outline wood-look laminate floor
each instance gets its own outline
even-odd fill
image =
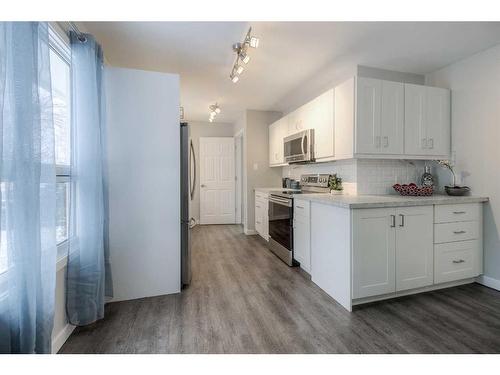
[[[107,304],[105,319],[89,327],[77,328],[62,348],[60,353],[479,353],[500,352],[500,292],[474,284],[361,306],[350,314],[309,280],[307,276],[297,268],[290,268],[268,251],[263,240],[256,236],[244,236],[240,226],[220,226],[197,226],[193,233],[193,278],[191,287],[179,294]]]

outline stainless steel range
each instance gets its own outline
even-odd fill
[[[293,249],[293,197],[298,194],[321,193],[329,193],[328,186],[329,174],[309,174],[301,176],[300,182],[301,192],[285,191],[271,191],[269,197],[269,208],[268,212],[269,218],[269,249],[287,264],[290,266],[295,266],[299,264],[294,258]]]

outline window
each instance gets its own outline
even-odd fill
[[[55,153],[57,178],[56,197],[56,238],[57,242],[60,247],[67,242],[69,234],[69,218],[71,167],[71,129],[70,106],[71,102],[70,69],[70,53],[68,43],[56,32],[54,28],[50,28],[50,56],[53,110],[54,127],[55,137]]]
[[[54,128],[55,138],[55,150],[57,183],[56,188],[56,238],[58,246],[58,252],[60,256],[66,254],[69,231],[69,214],[71,170],[71,132],[70,109],[71,98],[70,75],[70,63],[71,59],[69,41],[64,39],[64,32],[58,29],[58,25],[50,25],[49,30],[51,82],[52,87]],[[0,275],[7,271],[8,264],[7,253],[7,234],[4,227],[6,220],[1,216],[0,221],[1,226],[0,237]],[[0,185],[2,199],[0,214],[6,213],[6,202],[4,198],[8,185],[4,181]]]

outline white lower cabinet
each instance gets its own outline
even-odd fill
[[[433,281],[433,206],[422,206],[420,207],[361,209],[353,210],[352,239],[353,260],[352,267],[353,271],[352,294],[354,299],[386,294],[430,285]]]
[[[309,201],[298,200],[294,199],[294,219],[293,242],[294,258],[300,263],[300,267],[310,274],[311,269],[310,230],[310,205]]]
[[[269,240],[268,219],[268,196],[266,193],[255,191],[255,229],[259,235],[267,241]]]
[[[396,291],[400,291],[428,286],[432,284],[434,279],[433,270],[433,264],[434,260],[433,251],[433,206],[422,206],[418,207],[396,208]]]

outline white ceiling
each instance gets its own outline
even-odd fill
[[[184,107],[186,119],[194,121],[207,121],[209,112],[208,106],[217,101],[222,110],[216,122],[235,122],[245,109],[271,110],[285,111],[298,102],[300,94],[331,80],[331,75],[347,63],[363,65],[398,71],[425,74],[500,43],[500,22],[491,23],[481,22],[336,22],[251,22],[254,34],[260,37],[260,48],[249,51],[252,58],[238,84],[233,84],[228,77],[234,58],[231,47],[233,43],[241,40],[251,24],[244,22],[85,22],[84,27],[94,34],[103,46],[106,58],[110,65],[181,74],[181,103]]]

